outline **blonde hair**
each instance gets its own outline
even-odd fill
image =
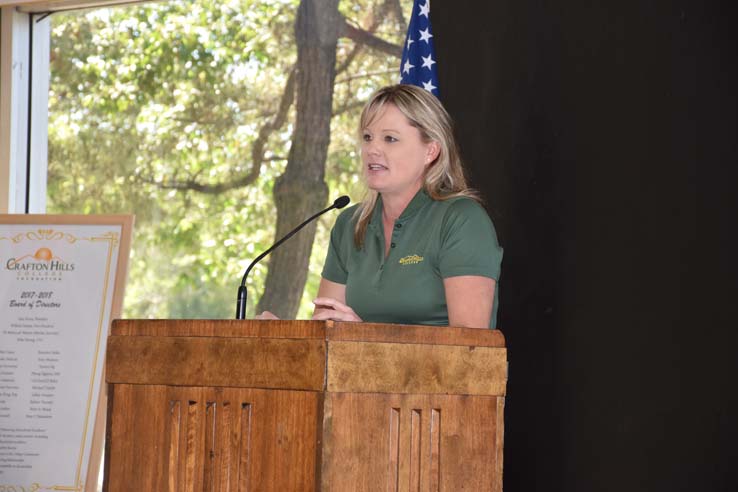
[[[360,119],[359,130],[360,135],[376,118],[381,116],[387,105],[393,105],[406,117],[410,125],[418,129],[422,140],[426,143],[433,141],[438,142],[440,150],[437,157],[426,169],[424,177],[423,188],[432,200],[445,200],[461,196],[472,198],[477,201],[481,201],[476,191],[470,188],[467,184],[459,151],[453,132],[453,123],[448,113],[436,97],[424,89],[411,85],[401,84],[381,88],[373,95],[363,109]],[[358,249],[362,247],[366,233],[378,196],[377,191],[367,190],[366,196],[357,208],[354,215],[357,219],[354,232],[354,241]]]

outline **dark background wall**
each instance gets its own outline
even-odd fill
[[[729,2],[637,1],[434,0],[432,16],[443,100],[454,118],[473,184],[483,191],[505,249],[500,326],[508,342],[510,369],[506,415],[505,491],[738,491],[738,276],[736,240],[738,179],[735,18],[728,9]]]

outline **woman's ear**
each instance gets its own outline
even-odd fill
[[[440,144],[436,141],[432,141],[427,145],[426,152],[426,162],[425,160],[426,166],[435,161],[438,156],[440,152]]]

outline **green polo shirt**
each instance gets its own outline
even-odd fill
[[[443,201],[434,201],[421,189],[395,222],[388,257],[384,256],[385,244],[382,226],[382,202],[380,194],[375,207],[362,249],[355,248],[353,237],[355,223],[354,212],[358,205],[351,207],[340,214],[332,231],[329,248],[322,275],[326,280],[346,285],[346,303],[365,321],[387,323],[418,324],[447,326],[449,322],[443,282],[444,278],[465,275],[483,276],[499,280],[503,250],[499,245],[494,227],[485,210],[475,201],[467,198],[456,198]],[[495,329],[498,307],[499,281],[497,282],[490,327]]]

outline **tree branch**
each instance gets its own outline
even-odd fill
[[[336,70],[336,76],[347,69],[356,57],[363,49],[365,45],[355,42],[352,50],[346,57],[339,67]],[[371,24],[366,31],[373,34],[382,22],[383,20],[385,9],[381,9],[380,14],[373,16]],[[347,23],[347,21],[344,17],[342,22]]]
[[[384,21],[388,11],[393,11],[397,16],[398,12],[401,19],[402,13],[401,7],[397,12],[396,10],[399,6],[398,0],[387,0],[379,6],[376,13],[372,17],[372,21],[369,27],[363,31],[373,35],[379,27]],[[365,45],[356,41],[352,50],[347,56],[343,62],[336,70],[337,75],[341,73],[347,69],[351,63],[362,50]],[[344,24],[350,24],[346,18],[343,19]],[[390,4],[394,1],[396,5]],[[404,21],[401,22],[404,26]]]
[[[247,174],[237,179],[213,184],[198,182],[197,176],[184,180],[173,179],[167,182],[161,182],[145,177],[139,177],[143,182],[155,185],[162,189],[188,190],[208,194],[219,194],[230,190],[247,186],[256,181],[260,174],[261,166],[264,161],[282,160],[285,158],[279,157],[265,158],[267,140],[272,133],[282,127],[286,121],[290,108],[294,101],[295,85],[295,66],[290,71],[277,112],[272,120],[266,122],[259,130],[257,137],[252,144],[251,153],[252,160],[250,169]]]
[[[351,111],[355,109],[363,107],[365,103],[364,101],[355,101],[338,107],[334,109],[332,113],[332,117],[337,116],[346,112]]]
[[[363,45],[358,43],[354,43],[354,47],[341,64],[341,65],[336,68],[336,75],[337,75],[345,71],[364,47]]]
[[[388,0],[386,3],[387,7],[392,10],[398,21],[402,26],[406,26],[407,24],[405,20],[402,8],[398,0]]]
[[[352,25],[344,18],[344,22],[340,29],[340,37],[345,37],[355,42],[385,53],[400,59],[402,55],[402,50],[401,46],[390,43],[374,35],[373,33]]]
[[[340,84],[349,83],[352,81],[374,76],[391,74],[396,72],[395,68],[388,70],[383,70],[371,72],[366,72],[360,73],[350,76],[345,77],[339,80],[336,80],[335,84]]]

